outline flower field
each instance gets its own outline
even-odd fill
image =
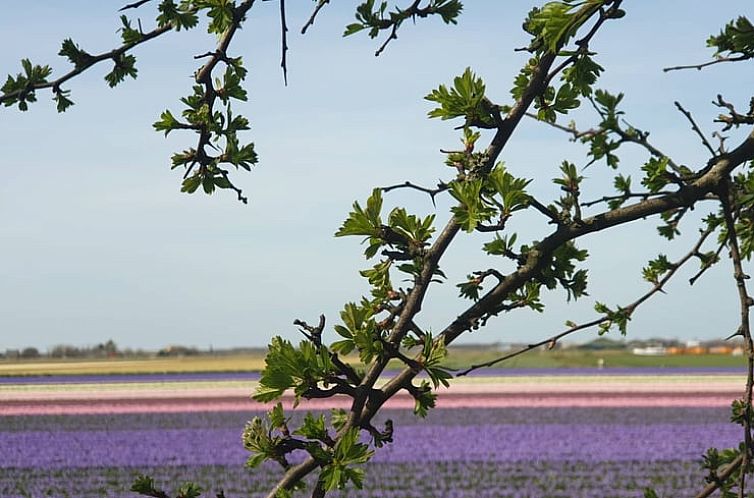
[[[729,422],[729,403],[743,391],[743,372],[730,370],[662,371],[641,370],[606,373],[580,371],[510,372],[460,379],[440,396],[437,408],[424,420],[413,417],[411,398],[396,398],[382,416],[395,421],[394,443],[378,451],[368,466],[365,490],[347,490],[342,497],[640,497],[645,486],[652,486],[667,496],[691,496],[705,485],[699,469],[700,456],[709,446],[728,447],[738,444],[741,429]],[[280,472],[272,465],[250,472],[243,467],[246,455],[239,438],[245,422],[264,408],[248,399],[256,381],[254,375],[191,375],[179,376],[31,378],[0,380],[0,497],[112,497],[135,496],[127,490],[135,475],[146,472],[170,490],[191,479],[213,494],[223,488],[227,497],[263,496]],[[322,401],[303,405],[294,413],[328,408]]]

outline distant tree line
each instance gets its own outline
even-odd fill
[[[138,354],[143,354],[143,351],[124,350],[124,351],[119,350],[116,344],[113,340],[109,340],[103,343],[100,343],[94,346],[75,346],[67,344],[62,344],[56,345],[50,349],[45,353],[40,352],[36,347],[26,347],[19,350],[13,349],[7,349],[4,354],[0,352],[0,357],[12,358],[29,359],[40,358],[44,357],[51,358],[103,358],[125,356],[130,356]]]
[[[38,348],[30,346],[19,349],[6,349],[4,353],[0,351],[0,359],[35,359],[39,358],[60,359],[90,359],[150,357],[155,356],[164,357],[212,355],[257,354],[263,354],[267,350],[262,348],[240,347],[217,350],[210,346],[205,350],[194,346],[172,345],[166,346],[156,351],[152,350],[125,348],[120,350],[113,340],[91,346],[76,346],[68,344],[58,344],[42,353]]]

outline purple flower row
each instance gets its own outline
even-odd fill
[[[648,486],[656,487],[664,496],[693,496],[704,486],[697,464],[683,461],[653,462],[598,462],[594,463],[537,461],[527,462],[414,462],[405,463],[369,463],[364,490],[350,489],[331,495],[335,498],[518,498],[538,497],[559,498],[635,498],[642,495],[642,490]],[[238,465],[233,466],[97,468],[68,469],[55,471],[11,469],[0,469],[0,497],[13,498],[45,496],[87,498],[136,498],[128,490],[137,473],[150,473],[161,487],[172,493],[182,483],[190,479],[198,483],[211,496],[222,488],[228,498],[264,496],[281,473],[278,468],[266,467],[252,472]]]
[[[464,426],[420,425],[395,427],[394,443],[377,452],[374,461],[393,463],[418,461],[429,462],[458,462],[579,461],[585,462],[687,460],[697,459],[710,446],[726,447],[736,445],[741,437],[740,428],[729,423],[689,424],[655,424],[644,426],[578,423],[568,424],[468,425]],[[97,430],[87,431],[32,431],[0,432],[0,468],[37,468],[54,469],[77,467],[188,465],[235,465],[243,463],[247,455],[240,445],[240,429],[191,428],[186,429]]]
[[[604,424],[638,426],[658,424],[694,424],[727,423],[730,417],[730,408],[681,408],[675,407],[631,408],[598,407],[592,408],[576,407],[536,408],[509,407],[505,408],[439,409],[431,410],[427,419],[417,418],[411,410],[395,409],[382,411],[377,422],[380,426],[388,417],[399,427],[411,425],[440,425],[444,426],[544,424]],[[29,431],[121,430],[189,428],[226,428],[238,431],[252,416],[264,414],[259,412],[142,413],[120,414],[15,416],[0,416],[0,432]],[[287,413],[292,419],[292,425],[299,423],[303,415],[300,410]]]

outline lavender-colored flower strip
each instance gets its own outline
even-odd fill
[[[47,384],[73,384],[106,383],[183,382],[210,381],[255,381],[260,379],[260,372],[180,372],[178,373],[129,374],[77,374],[63,375],[59,374],[49,375],[32,375],[0,376],[0,385],[6,385],[19,384],[24,385]]]
[[[619,383],[629,386],[621,395],[652,399],[653,407],[573,406],[574,390],[568,384],[602,385],[601,380],[563,377],[547,381],[548,386],[564,384],[558,403],[544,408],[536,404],[544,395],[526,391],[529,405],[480,408],[481,402],[496,394],[488,392],[471,392],[479,387],[480,379],[470,381],[462,408],[432,410],[426,420],[415,418],[409,409],[386,409],[374,423],[381,425],[387,417],[395,422],[395,443],[381,449],[368,467],[366,487],[364,491],[347,490],[334,498],[501,498],[510,497],[587,498],[638,497],[645,486],[653,485],[665,496],[688,496],[703,486],[698,465],[702,453],[710,446],[721,448],[737,445],[741,428],[729,423],[729,408],[706,403],[702,395],[715,393],[724,375],[701,376],[705,392],[691,390],[683,396],[697,404],[693,407],[664,406],[652,392],[636,392],[636,384],[614,377],[606,380],[601,392],[581,392],[586,399],[602,398]],[[196,480],[209,492],[224,489],[228,497],[264,495],[281,470],[273,465],[250,473],[242,467],[247,455],[240,445],[240,429],[246,420],[261,413],[253,403],[243,411],[197,411],[190,413],[118,413],[117,408],[98,415],[38,415],[0,416],[0,497],[55,496],[134,498],[127,490],[136,472],[151,474],[171,491],[186,480]],[[664,375],[659,381],[638,378],[644,387],[680,381]],[[528,379],[503,379],[519,389]],[[303,410],[295,410],[291,424],[299,422]],[[55,386],[27,386],[33,390],[50,390]],[[151,401],[140,398],[132,400],[133,407]],[[175,381],[184,389],[194,389],[187,382]],[[12,402],[0,394],[0,406]],[[85,397],[66,402],[87,403]],[[499,389],[501,382],[487,380]],[[688,377],[681,381],[701,382]]]
[[[410,409],[384,410],[375,421],[379,426],[387,419],[392,419],[397,427],[416,425],[452,425],[456,426],[508,424],[571,424],[578,423],[628,425],[727,423],[730,417],[730,408],[677,408],[673,407],[637,408],[603,408],[560,407],[547,409],[535,408],[480,408],[459,410],[453,409],[432,409],[426,419],[417,418]],[[87,415],[0,416],[0,432],[29,431],[47,430],[52,431],[196,428],[224,428],[238,430],[254,415],[263,415],[263,411],[244,412],[153,413],[142,413]],[[299,410],[288,413],[292,419],[292,425],[299,424],[304,414]]]
[[[679,461],[655,462],[560,462],[534,461],[530,462],[451,462],[369,463],[364,490],[349,489],[333,494],[333,498],[505,498],[537,497],[560,498],[634,498],[641,496],[643,487],[654,485],[663,496],[690,496],[702,486],[698,463]],[[189,467],[181,466],[114,468],[89,468],[58,470],[34,469],[0,469],[0,496],[7,498],[27,498],[31,496],[74,496],[78,498],[135,498],[128,490],[136,473],[148,473],[171,492],[188,479],[194,480],[208,491],[207,497],[222,489],[228,497],[262,497],[280,474],[273,466],[252,472],[238,465]]]
[[[538,424],[461,426],[423,425],[396,427],[394,443],[376,453],[375,461],[393,463],[419,461],[432,462],[455,461],[506,462],[541,460],[556,461],[654,461],[674,459],[695,460],[710,446],[734,446],[740,438],[740,428],[731,424],[655,424],[647,426],[628,426],[609,424]],[[25,431],[0,433],[0,468],[49,468],[148,465],[232,465],[242,463],[247,455],[241,447],[238,429],[193,429],[66,431]]]

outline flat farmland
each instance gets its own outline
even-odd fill
[[[457,379],[449,389],[440,390],[436,409],[424,420],[414,417],[412,398],[401,395],[392,400],[377,422],[390,418],[395,424],[394,443],[379,450],[368,465],[364,490],[347,490],[337,497],[641,497],[645,486],[655,486],[666,496],[690,496],[705,485],[698,464],[707,447],[733,447],[741,439],[740,428],[729,423],[729,403],[743,394],[744,370],[725,368],[685,369],[570,369],[505,369]],[[172,492],[184,481],[195,480],[212,496],[222,488],[227,496],[263,496],[281,470],[271,465],[252,472],[243,466],[247,455],[239,439],[244,423],[267,408],[249,399],[259,377],[253,372],[210,373],[197,372],[180,374],[80,375],[7,377],[0,379],[0,497],[35,496],[126,497],[134,476],[147,472]],[[307,400],[290,412],[295,423],[307,410],[327,413],[331,407],[347,407],[347,400]],[[287,395],[282,402],[290,409],[293,400]]]
[[[178,373],[221,372],[260,372],[264,367],[264,351],[256,353],[167,357],[149,356],[125,359],[119,358],[85,360],[71,359],[0,360],[0,377],[47,375],[88,375]],[[544,369],[553,368],[593,368],[602,363],[608,370],[618,368],[744,368],[744,359],[739,356],[716,354],[655,356],[640,356],[617,350],[597,351],[588,351],[572,349],[533,352],[513,358],[500,365],[500,369],[506,370],[510,369],[517,370],[528,368]],[[463,369],[473,364],[489,361],[504,353],[494,348],[451,348],[447,363],[450,368]],[[345,357],[345,361],[358,366],[358,357]],[[400,368],[399,364],[393,364],[393,368]]]
[[[261,371],[264,367],[264,354],[246,354],[244,355],[214,356],[148,357],[133,359],[100,359],[83,361],[74,359],[64,360],[52,360],[0,361],[0,377],[5,376],[66,375],[93,375],[159,373],[224,372]]]

